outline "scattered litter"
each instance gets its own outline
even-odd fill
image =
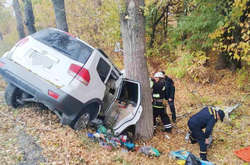
[[[165,135],[166,140],[167,139],[169,139],[171,138],[167,135]]]
[[[186,161],[185,165],[201,165],[201,163],[199,159],[195,157],[192,153],[189,153],[189,154]]]
[[[115,137],[111,132],[113,132],[108,129],[106,129],[103,125],[99,125],[101,126],[98,126],[97,131],[96,133],[87,133],[88,138],[92,139],[94,141],[99,143],[99,145],[109,150],[112,150],[113,148],[124,147],[124,149],[129,150],[129,151],[134,149],[135,145],[135,144],[129,141],[128,142],[128,137],[125,135],[120,135],[119,137]]]
[[[139,151],[140,153],[144,153],[146,155],[150,156],[154,156],[159,157],[160,156],[160,152],[156,149],[150,146],[144,146],[140,148]]]
[[[188,131],[185,137],[185,141],[188,143],[189,142],[190,134]]]
[[[114,136],[109,129],[106,129],[103,125],[99,125],[97,128],[97,131],[94,133],[87,133],[88,138],[89,138],[95,142],[98,142],[100,146],[108,150],[113,150],[111,149],[122,147],[122,152],[135,151],[137,151],[141,153],[144,153],[145,155],[158,157],[160,156],[160,152],[157,149],[150,146],[144,146],[139,148],[138,145],[135,149],[135,144],[129,140],[128,136],[126,135],[121,135],[118,137]],[[164,136],[169,139],[171,138],[167,135]]]
[[[182,150],[178,150],[176,151],[171,151],[169,155],[170,157],[175,159],[182,160],[187,160],[187,159],[190,154],[190,152]],[[207,161],[200,160],[199,158],[195,157],[196,159],[200,161],[201,165],[214,165],[214,163]]]
[[[239,150],[238,150],[234,152],[238,157],[247,162],[250,162],[250,146],[247,147]]]
[[[100,125],[97,130],[98,133],[106,134],[107,133],[107,129],[102,125]]]
[[[177,164],[180,165],[185,165],[186,161],[187,160],[177,160]]]
[[[134,143],[127,142],[123,144],[125,145],[124,146],[129,150],[133,150],[135,146]]]
[[[124,144],[127,140],[127,136],[125,135],[120,135],[119,137]]]

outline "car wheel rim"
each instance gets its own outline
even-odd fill
[[[85,113],[82,115],[81,116],[77,121],[75,125],[75,129],[77,130],[81,130],[85,128],[86,128],[87,125],[89,121],[90,117],[88,113]]]

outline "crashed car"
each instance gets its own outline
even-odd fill
[[[104,52],[91,46],[85,42],[63,31],[53,28],[48,28],[35,33],[21,40],[9,51],[4,54],[0,59],[0,73],[8,84],[5,90],[5,98],[7,105],[16,108],[29,102],[34,102],[43,104],[55,113],[59,118],[61,123],[69,125],[74,129],[79,130],[84,129],[90,122],[101,118],[104,123],[113,129],[115,135],[119,135],[123,131],[128,128],[134,126],[139,119],[142,111],[140,85],[138,82],[124,78],[121,73],[112,63]]]

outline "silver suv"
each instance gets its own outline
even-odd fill
[[[8,83],[5,92],[5,98],[7,105],[11,106],[15,108],[28,102],[34,102],[41,103],[57,114],[62,124],[68,124],[73,128],[79,130],[83,128],[92,121],[101,116],[104,122],[113,129],[115,134],[118,135],[127,128],[136,124],[140,117],[142,111],[141,102],[140,84],[138,82],[123,78],[121,73],[111,62],[102,50],[94,48],[85,42],[67,33],[57,29],[49,28],[40,31],[19,41],[10,51],[6,52],[0,60],[0,73]]]

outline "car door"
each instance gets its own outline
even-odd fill
[[[123,131],[130,126],[136,124],[140,117],[142,112],[141,99],[141,87],[139,82],[127,79],[123,79],[120,88],[118,96],[115,102],[118,106],[119,112],[115,123],[113,126],[113,130],[115,134],[115,135],[119,135]]]

